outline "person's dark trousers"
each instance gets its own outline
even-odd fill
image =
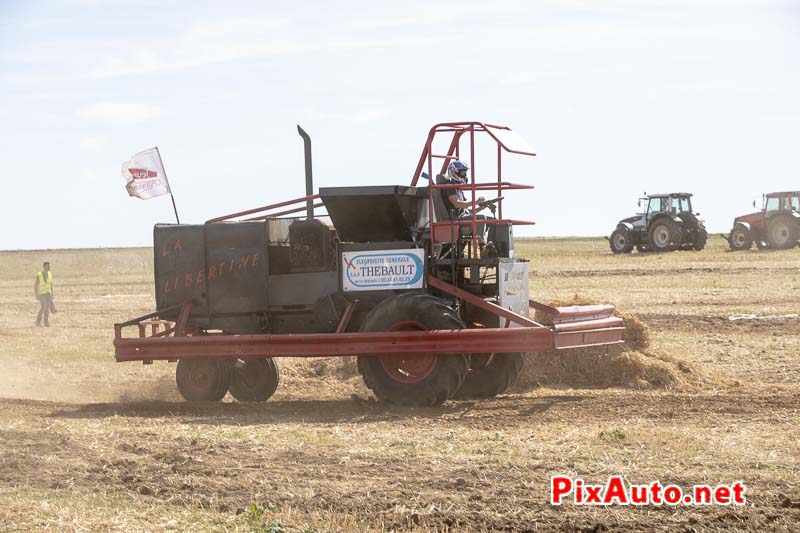
[[[52,300],[52,294],[44,294],[38,296],[39,301],[41,306],[37,317],[36,325],[42,325],[42,319],[45,326],[49,326],[49,320],[50,304]]]
[[[486,229],[486,224],[480,224],[479,222],[493,218],[482,214],[476,214],[476,229],[479,241],[483,241]],[[471,225],[462,225],[460,228],[461,236],[471,235],[472,231]],[[488,240],[490,241],[494,241],[495,229],[493,224],[489,225]],[[472,215],[464,215],[459,217],[459,221],[472,220]]]

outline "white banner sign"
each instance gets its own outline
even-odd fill
[[[498,268],[498,273],[500,300],[500,306],[524,317],[529,317],[529,311],[528,262],[522,261],[500,261]],[[512,321],[509,327],[523,327]],[[501,326],[505,322],[501,320]]]
[[[342,286],[344,291],[358,291],[408,289],[418,289],[424,287],[424,251],[420,249],[401,249],[393,250],[346,252],[342,252]]]
[[[137,153],[128,161],[122,164],[122,174],[127,182],[126,188],[129,195],[142,199],[146,199],[171,193],[158,148],[156,147],[151,149]]]

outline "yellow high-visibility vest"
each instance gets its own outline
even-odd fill
[[[37,295],[52,294],[52,272],[47,272],[47,277],[45,281],[43,272],[39,271],[38,274],[38,288]]]

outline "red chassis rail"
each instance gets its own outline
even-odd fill
[[[546,308],[554,313],[553,326],[545,326],[468,294],[461,294],[459,289],[439,281],[442,289],[475,302],[506,319],[505,328],[356,333],[296,334],[212,334],[186,335],[186,323],[191,307],[189,303],[182,305],[176,324],[158,319],[159,312],[151,313],[115,326],[115,357],[118,362],[133,361],[173,360],[194,357],[220,357],[233,358],[349,356],[363,354],[421,354],[539,352],[550,350],[622,343],[623,320],[613,315],[614,306],[581,306],[577,308]],[[138,327],[139,337],[123,337],[123,328]],[[346,312],[338,329],[342,332],[352,311],[349,307],[350,313]],[[508,327],[512,321],[522,327]],[[151,335],[147,336],[147,326],[151,328]],[[164,331],[159,331],[162,325],[168,326]]]

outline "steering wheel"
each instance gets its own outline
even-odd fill
[[[488,206],[493,205],[500,201],[504,199],[502,196],[491,200],[486,200],[482,202],[477,204],[478,205],[483,207],[484,206]]]
[[[496,204],[501,200],[505,198],[503,196],[490,200],[485,201],[477,204],[477,206],[482,207],[488,207],[492,214],[495,214],[496,210]]]

